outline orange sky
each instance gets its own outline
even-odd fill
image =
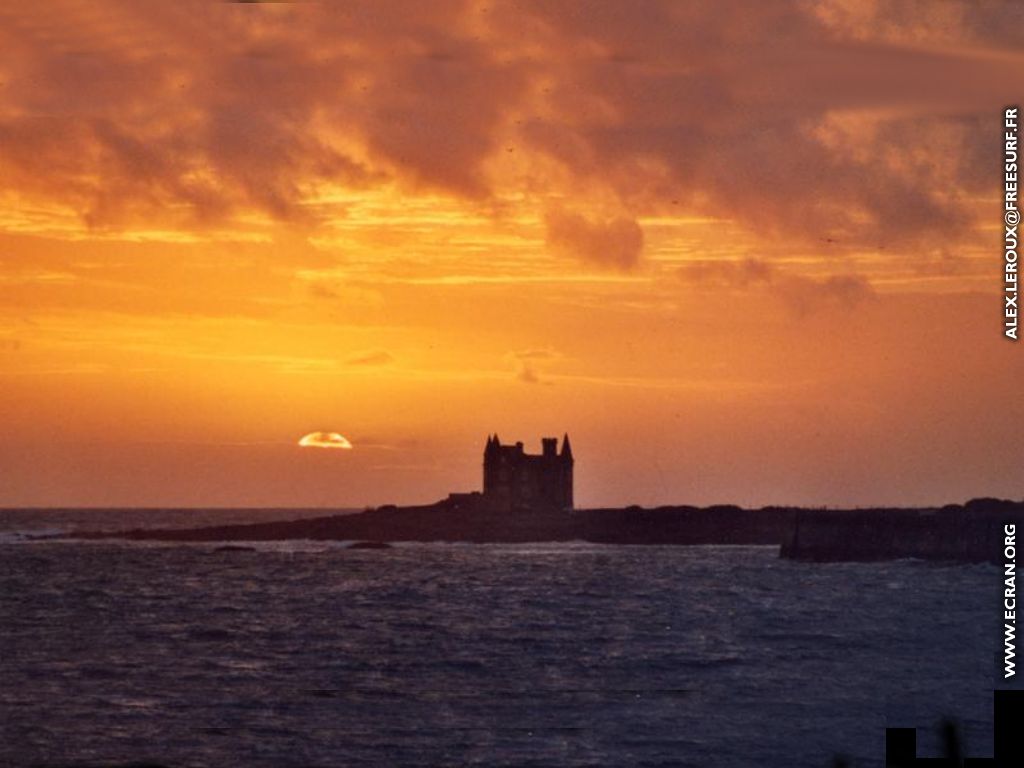
[[[572,435],[579,505],[679,503],[928,504],[988,495],[1021,498],[1024,352],[1002,337],[1001,108],[1022,96],[1024,9],[1010,2],[595,2],[287,4],[51,0],[0,9],[0,505],[336,505],[423,502],[479,486],[483,442],[491,431],[537,450],[541,435]],[[313,431],[344,434],[353,450],[299,448],[298,439]]]

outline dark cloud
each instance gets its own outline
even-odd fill
[[[800,276],[788,276],[777,281],[776,286],[779,295],[791,310],[801,316],[823,309],[838,307],[845,309],[853,308],[875,298],[875,292],[869,281],[863,275],[830,275],[822,279],[817,279]]]
[[[581,214],[556,210],[547,212],[545,220],[547,246],[554,254],[570,257],[587,264],[621,270],[631,270],[639,265],[644,241],[642,229],[633,218],[619,217],[602,220],[593,220]]]
[[[678,273],[681,278],[689,282],[706,283],[716,283],[731,287],[747,287],[750,283],[769,282],[775,277],[776,270],[770,263],[762,259],[749,257],[739,261],[703,260],[691,261],[679,268]]]
[[[634,217],[662,213],[671,199],[688,209],[737,220],[765,236],[838,237],[859,245],[949,243],[969,232],[976,215],[968,201],[992,193],[985,169],[996,162],[997,142],[987,141],[989,120],[1018,82],[1022,64],[1008,54],[1024,43],[1021,6],[1010,3],[856,3],[848,0],[687,3],[531,2],[486,7],[465,2],[338,4],[133,3],[126,0],[59,0],[59,12],[25,5],[0,11],[0,39],[6,58],[0,101],[0,175],[4,188],[76,209],[94,227],[121,227],[141,218],[167,226],[207,226],[255,211],[303,226],[315,226],[325,213],[306,202],[319,183],[359,188],[392,181],[490,202],[507,192],[582,200],[546,217],[551,249],[591,264],[623,270],[637,266],[643,239]],[[598,221],[586,199],[593,194],[604,211],[630,211]],[[520,165],[503,165],[508,153],[525,158]]]
[[[929,50],[892,40],[882,20],[856,36],[818,12],[812,4],[726,2],[698,4],[646,4],[642,13],[631,7],[582,13],[576,3],[527,5],[565,38],[567,77],[556,82],[547,103],[554,117],[530,119],[523,129],[529,146],[560,161],[587,185],[608,186],[634,210],[650,210],[670,198],[716,216],[736,219],[766,235],[796,235],[812,241],[825,234],[861,244],[934,242],[964,235],[975,215],[964,199],[989,193],[991,185],[977,171],[995,162],[996,145],[988,140],[983,163],[964,163],[991,130],[970,122],[991,117],[1011,92],[1021,61],[982,57],[960,50]],[[969,18],[974,12],[970,5],[958,4],[956,11]]]

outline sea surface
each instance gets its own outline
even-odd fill
[[[992,754],[992,670],[997,647],[1000,574],[994,566],[950,566],[907,561],[879,564],[804,564],[779,560],[774,547],[605,546],[582,543],[526,545],[400,544],[389,550],[347,550],[345,544],[301,541],[255,544],[247,551],[217,551],[216,545],[31,540],[25,532],[210,524],[229,520],[294,518],[288,511],[118,511],[0,512],[0,765],[121,765],[138,760],[173,766],[701,766],[777,768],[832,765],[839,754],[853,766],[882,766],[885,726],[918,727],[919,755],[940,755],[938,728],[945,717],[955,721],[972,757]]]

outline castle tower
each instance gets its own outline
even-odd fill
[[[489,437],[484,449],[483,472],[483,497],[489,508],[507,511],[517,509],[571,510],[573,506],[573,458],[567,435],[564,436],[560,453],[557,438],[543,438],[541,455],[525,454],[523,443],[518,442],[514,445],[502,445],[496,434]]]

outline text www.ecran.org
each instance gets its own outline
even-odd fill
[[[1004,626],[1004,679],[1014,678],[1015,672],[1014,666],[1015,646],[1016,606],[1015,595],[1015,524],[1005,524],[1003,548],[1004,568],[1003,612]]]

